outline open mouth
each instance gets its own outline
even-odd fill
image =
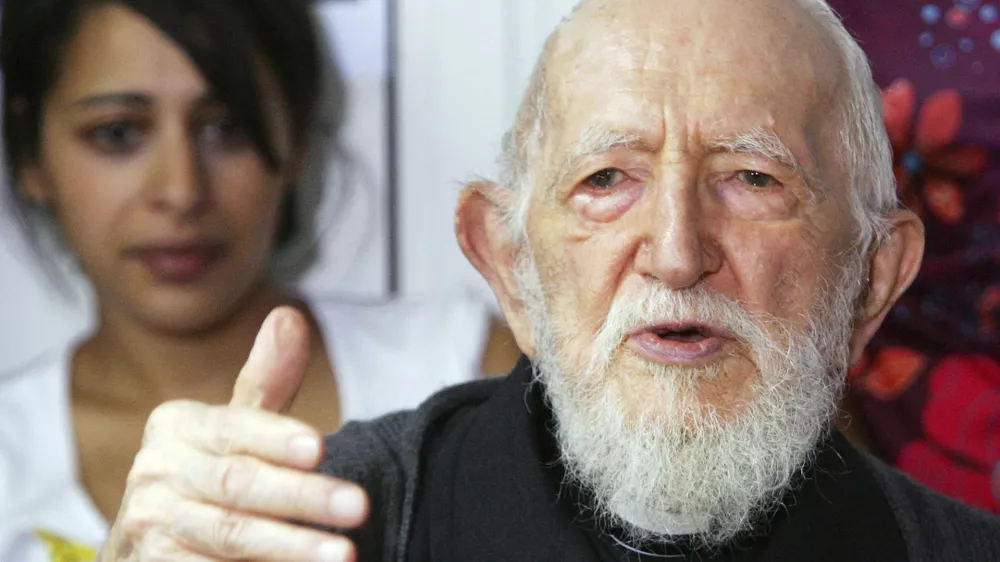
[[[648,326],[634,333],[629,339],[632,347],[648,358],[658,362],[673,364],[696,364],[709,360],[721,353],[728,341],[733,339],[726,330],[705,324],[689,322]]]
[[[681,324],[659,325],[646,328],[635,335],[648,334],[665,341],[681,343],[697,343],[706,340],[716,338],[723,338],[728,337],[722,331],[704,324],[688,323],[679,323]]]
[[[706,327],[694,325],[686,327],[661,327],[650,330],[650,333],[663,340],[673,341],[683,343],[696,343],[716,336]]]

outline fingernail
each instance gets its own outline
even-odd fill
[[[292,458],[295,462],[305,464],[315,463],[320,455],[320,445],[319,441],[316,437],[308,435],[300,435],[292,439],[289,444],[289,451]]]
[[[338,489],[332,493],[329,504],[331,513],[338,517],[354,521],[359,520],[364,516],[366,508],[366,499],[364,494],[358,489],[354,487],[344,487]]]
[[[320,562],[342,562],[348,559],[351,551],[351,546],[346,540],[332,540],[322,543],[319,547],[318,558]]]

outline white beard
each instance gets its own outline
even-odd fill
[[[844,268],[814,309],[807,327],[795,333],[788,322],[751,315],[734,302],[700,287],[678,292],[659,286],[649,286],[643,295],[628,302],[616,302],[592,347],[589,366],[569,371],[560,327],[552,324],[540,280],[527,247],[517,271],[537,349],[535,367],[556,419],[556,436],[569,478],[593,494],[598,522],[625,530],[629,542],[671,542],[684,535],[705,546],[718,546],[751,529],[759,516],[775,509],[801,469],[810,461],[819,441],[826,436],[840,399],[848,360],[848,348],[861,263]],[[749,385],[749,396],[735,413],[720,411],[697,400],[697,386],[722,374],[719,368],[670,367],[645,361],[621,347],[628,333],[645,325],[692,318],[723,324],[747,345],[759,375]],[[630,417],[621,392],[621,377],[610,366],[614,358],[647,371],[655,382],[655,399]]]

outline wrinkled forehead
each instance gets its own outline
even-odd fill
[[[626,0],[592,3],[568,23],[553,46],[546,77],[550,111],[558,125],[552,131],[550,150],[563,151],[586,131],[603,126],[645,136],[650,144],[688,143],[758,127],[776,133],[804,161],[823,160],[817,153],[835,116],[833,109],[844,80],[839,59],[827,32],[793,1],[733,0]]]

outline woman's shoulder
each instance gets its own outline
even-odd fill
[[[45,451],[54,452],[61,447],[38,447],[39,443],[63,443],[67,438],[67,430],[62,421],[67,419],[68,350],[52,350],[19,367],[0,373],[0,460],[17,460],[22,467],[46,456]]]
[[[368,300],[333,298],[310,295],[304,297],[310,309],[324,328],[337,329],[338,334],[351,333],[355,337],[374,338],[380,340],[392,339],[399,345],[401,337],[426,347],[429,340],[466,336],[470,331],[478,333],[487,328],[495,310],[488,300],[470,291],[457,291],[453,293],[402,297],[380,300]],[[447,345],[448,341],[441,341],[441,345]]]
[[[392,411],[415,407],[427,397],[444,387],[472,380],[478,376],[494,312],[488,300],[465,292],[457,294],[399,298],[380,302],[367,302],[311,297],[305,299],[319,325],[335,368],[345,419],[366,419]]]
[[[66,495],[72,483],[70,451],[72,436],[69,424],[68,397],[68,371],[70,347],[46,353],[20,366],[0,373],[0,496],[5,498],[0,510],[0,520],[7,519],[0,527],[0,538],[25,526],[30,529],[45,512],[53,497]],[[55,502],[53,506],[65,506],[66,502]]]
[[[0,403],[16,395],[28,394],[22,397],[30,400],[31,396],[41,397],[34,394],[44,388],[54,390],[61,385],[68,375],[70,346],[61,346],[48,350],[18,365],[0,370]]]

